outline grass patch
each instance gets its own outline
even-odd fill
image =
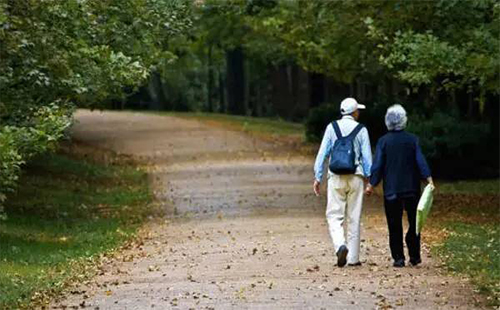
[[[446,182],[439,185],[439,192],[445,194],[493,194],[498,195],[500,191],[500,179],[493,179],[491,180],[463,181],[451,182]]]
[[[447,228],[450,232],[445,242],[437,248],[439,252],[444,259],[448,267],[452,272],[464,274],[470,277],[480,293],[485,294],[489,305],[494,306],[500,306],[500,229],[498,225],[480,225],[452,222],[447,225]]]
[[[429,222],[428,240],[434,239],[434,247],[446,263],[447,268],[452,272],[469,276],[479,292],[485,295],[489,305],[500,307],[500,206],[499,180],[468,181],[440,183]]]
[[[41,157],[35,160],[27,168],[20,181],[18,192],[8,197],[6,204],[7,220],[0,223],[0,309],[27,308],[35,295],[41,292],[48,293],[56,293],[63,289],[70,279],[81,276],[89,262],[94,262],[99,255],[114,250],[133,236],[145,216],[149,214],[149,207],[152,200],[145,173],[129,166],[107,165],[74,159],[66,155],[59,154]]]
[[[198,112],[194,113],[184,112],[157,112],[162,115],[166,115],[190,119],[195,119],[203,121],[219,123],[232,129],[257,134],[263,134],[278,137],[290,137],[303,138],[305,129],[303,124],[290,122],[278,119],[264,118],[211,113],[204,113]]]

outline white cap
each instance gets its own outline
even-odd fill
[[[365,105],[359,104],[358,103],[354,98],[345,98],[341,103],[340,110],[342,115],[347,115],[352,113],[359,109],[365,109],[366,107]]]

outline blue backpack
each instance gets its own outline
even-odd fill
[[[354,149],[354,139],[359,132],[365,126],[358,124],[350,134],[345,137],[342,136],[340,129],[336,121],[332,122],[332,123],[337,139],[334,144],[332,148],[329,166],[329,170],[333,173],[341,175],[350,174],[354,174],[357,167],[355,163],[356,157]]]

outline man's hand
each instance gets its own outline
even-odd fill
[[[313,190],[316,196],[319,196],[320,194],[320,182],[316,180],[315,179],[313,186]]]
[[[365,193],[368,197],[369,196],[373,193],[373,187],[372,185],[368,183],[365,189]]]

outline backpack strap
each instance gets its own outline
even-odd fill
[[[365,127],[361,124],[358,124],[351,132],[347,137],[347,139],[354,139],[355,137],[359,132],[359,131],[363,129]]]
[[[333,121],[332,124],[333,128],[334,128],[337,139],[341,139],[342,137],[342,135],[339,127],[337,122],[335,121]]]

